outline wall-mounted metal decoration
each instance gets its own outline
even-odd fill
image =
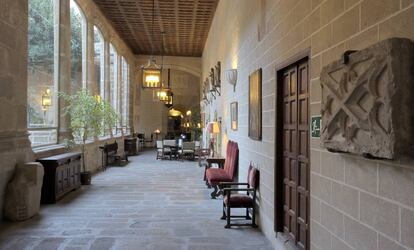
[[[221,87],[221,63],[219,60],[216,65],[214,67],[214,86],[218,91]],[[219,94],[220,96],[220,93]]]
[[[237,69],[230,69],[225,72],[226,80],[229,84],[233,86],[233,91],[235,92],[237,80]]]
[[[230,108],[231,124],[231,128],[233,131],[237,131],[238,127],[238,102],[233,102],[230,104]]]
[[[251,139],[258,140],[262,140],[262,69],[258,69],[249,76],[249,124],[248,135]]]
[[[338,60],[324,67],[321,74],[322,100],[322,126],[321,137],[322,143],[329,151],[349,152],[363,155],[367,157],[394,159],[401,155],[414,155],[414,113],[412,109],[414,102],[412,97],[414,93],[414,43],[408,39],[393,38],[382,41],[363,50],[347,55],[347,60]]]
[[[220,96],[221,95],[220,91],[221,85],[221,76],[220,78],[221,72],[221,63],[219,62],[218,61],[217,65],[210,69],[209,75],[210,87],[210,93],[215,100],[216,96]]]
[[[202,100],[206,105],[210,103],[209,99],[208,98],[208,92],[207,90],[208,86],[206,81],[203,82],[202,91]]]

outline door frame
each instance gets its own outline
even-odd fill
[[[283,233],[283,218],[284,214],[283,203],[283,90],[283,73],[285,69],[304,60],[308,60],[308,71],[309,83],[310,85],[311,59],[311,47],[304,50],[285,60],[276,66],[275,73],[276,77],[275,92],[275,136],[274,140],[275,144],[274,153],[274,224],[274,230],[276,233],[281,232]],[[308,219],[310,214],[310,204],[307,214]],[[308,242],[310,238],[310,227],[309,227],[308,234]],[[310,111],[310,106],[308,109],[308,114]],[[309,164],[309,170],[310,168],[310,162]],[[310,219],[309,221],[309,226],[310,226]]]

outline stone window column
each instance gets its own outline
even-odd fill
[[[107,101],[110,101],[110,43],[108,42],[109,38],[106,38],[104,42],[104,92],[105,94],[103,98]]]
[[[119,129],[121,129],[121,133],[123,136],[123,130],[122,126],[124,125],[122,121],[124,120],[122,109],[124,108],[122,104],[123,104],[123,93],[124,83],[123,75],[121,51],[119,51],[117,55],[117,78],[118,84],[117,93],[118,101],[116,105],[117,107],[117,111],[121,116],[120,120],[119,121]]]
[[[55,9],[56,13],[55,24],[55,54],[55,81],[58,85],[57,91],[71,94],[71,47],[70,40],[71,36],[70,17],[70,0],[55,0]],[[59,98],[58,107],[58,143],[63,143],[65,139],[72,139],[73,137],[70,128],[70,118],[68,114],[63,114],[63,108],[67,105],[63,98]]]
[[[128,70],[128,76],[129,82],[128,86],[129,90],[128,91],[129,98],[128,100],[129,104],[128,105],[129,111],[128,113],[129,117],[128,122],[129,120],[129,125],[131,132],[131,134],[135,132],[134,125],[134,113],[135,109],[134,102],[136,94],[135,88],[136,89],[137,88],[135,84],[135,77],[134,70],[135,68],[132,60],[130,60],[128,64],[129,69]]]
[[[93,24],[92,20],[87,20],[86,27],[86,36],[84,40],[86,40],[86,57],[85,55],[86,61],[85,73],[86,79],[86,87],[90,92],[92,95],[96,95],[100,94],[98,91],[95,81],[94,54],[94,31]]]

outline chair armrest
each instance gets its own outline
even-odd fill
[[[241,191],[255,191],[255,188],[225,188],[221,190],[223,190],[223,192]]]
[[[248,183],[244,183],[232,182],[220,182],[219,185],[226,186],[235,186],[237,185],[244,186],[248,185]]]

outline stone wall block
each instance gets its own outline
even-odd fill
[[[355,158],[351,157],[347,157],[345,165],[345,183],[355,187],[357,187],[371,193],[376,194],[378,193],[377,188],[377,176],[378,168],[377,163],[369,160]]]
[[[394,204],[365,193],[361,192],[360,197],[360,217],[362,222],[391,237],[394,239],[398,239],[399,233],[399,229],[398,216],[399,218],[398,206]]]
[[[332,207],[324,203],[321,203],[321,224],[327,228],[331,233],[338,237],[343,239],[344,237],[344,221],[343,214],[338,211]]]
[[[369,228],[350,218],[345,217],[345,241],[351,246],[356,249],[361,250],[377,250],[377,233]]]
[[[378,241],[378,250],[391,250],[389,249],[396,250],[405,250],[407,249],[403,247],[396,243],[396,242],[389,239],[379,234]]]
[[[400,5],[399,1],[381,0],[364,0],[361,4],[361,24],[362,28],[368,27],[369,26],[373,24],[399,10]]]
[[[379,195],[388,198],[406,205],[414,208],[414,170],[412,169],[391,165],[379,164]]]
[[[311,226],[310,233],[311,235],[312,243],[316,244],[318,249],[323,250],[331,250],[331,234],[318,223],[314,221],[311,221]]]
[[[356,189],[340,184],[333,182],[332,187],[332,200],[331,204],[338,209],[351,216],[356,219],[358,219],[359,213],[358,214],[359,206],[359,199],[358,192]]]
[[[406,209],[402,209],[401,212],[401,237],[402,243],[411,248],[414,248],[414,211]]]
[[[408,39],[392,38],[380,42],[363,50],[351,54],[346,64],[341,60],[335,61],[324,67],[321,74],[322,96],[322,132],[321,137],[323,146],[332,151],[348,152],[381,158],[393,159],[403,155],[414,155],[414,131],[410,128],[414,127],[414,113],[409,110],[414,105],[411,97],[414,92],[414,73],[412,69],[414,65],[414,43]]]
[[[332,249],[335,250],[352,250],[352,248],[350,247],[344,242],[340,239],[334,236],[332,238]]]
[[[339,154],[335,154],[327,152],[322,152],[321,155],[321,174],[330,178],[343,182],[344,180],[344,161],[343,157]]]

